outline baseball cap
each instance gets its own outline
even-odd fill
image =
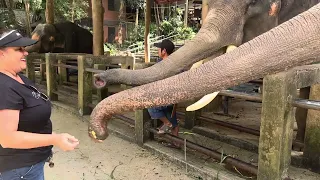
[[[36,43],[37,41],[29,38],[23,37],[17,30],[13,30],[9,32],[4,34],[1,38],[0,36],[0,47],[23,47],[31,45]]]
[[[170,54],[174,51],[175,47],[175,46],[172,41],[168,40],[169,39],[164,39],[162,42],[158,43],[154,43],[154,46],[162,49],[166,49],[167,53]]]

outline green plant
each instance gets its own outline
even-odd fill
[[[178,8],[176,9],[176,13],[174,13],[174,16],[168,20],[166,20],[162,21],[159,28],[160,28],[161,34],[167,36],[173,34],[178,34],[178,37],[175,38],[179,39],[183,39],[181,40],[193,38],[196,33],[195,33],[193,28],[189,27],[184,27],[184,23],[182,19],[182,10]]]
[[[118,51],[118,50],[114,44],[106,43],[104,45],[104,52],[105,52],[109,51],[111,56],[116,55]]]

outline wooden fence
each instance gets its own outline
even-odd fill
[[[270,179],[281,179],[287,175],[291,160],[291,151],[293,139],[293,124],[295,120],[295,107],[301,108],[307,110],[306,135],[304,146],[303,159],[304,164],[310,167],[316,171],[320,171],[320,128],[319,124],[320,118],[320,101],[320,93],[320,65],[308,65],[295,68],[288,71],[266,76],[263,80],[263,91],[262,96],[257,94],[241,94],[231,91],[221,91],[220,95],[240,98],[258,101],[262,101],[262,108],[259,147],[259,154],[258,167],[246,163],[242,163],[230,157],[226,157],[226,162],[234,163],[257,175],[259,180]],[[57,90],[58,84],[65,80],[65,68],[72,68],[78,70],[78,108],[80,115],[89,114],[94,106],[92,103],[92,74],[99,72],[107,66],[113,66],[128,69],[134,69],[136,65],[132,57],[117,57],[95,56],[83,54],[49,54],[42,55],[28,55],[26,75],[33,80],[35,79],[35,66],[34,59],[40,59],[40,79],[44,79],[44,69],[46,72],[47,93],[52,101],[57,100],[58,95]],[[154,130],[150,126],[150,118],[146,110],[137,110],[134,122],[136,131],[136,139],[138,144],[141,145],[148,140],[152,139]],[[199,114],[198,112],[186,112],[185,125],[190,129],[197,123]],[[213,150],[204,149],[196,145],[189,142],[187,147],[199,150],[215,158],[218,156]],[[297,93],[297,89],[310,87],[310,94],[309,98],[303,99],[298,98]],[[77,61],[77,66],[73,66],[62,64],[68,59],[72,59]],[[105,96],[105,92],[99,92],[101,101]],[[179,138],[170,136],[171,139],[181,141]]]

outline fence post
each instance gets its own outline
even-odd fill
[[[221,95],[217,95],[216,98],[207,105],[201,109],[201,112],[216,112],[220,110],[221,108],[222,110],[222,97]]]
[[[53,101],[58,100],[58,95],[55,93],[54,92],[58,90],[57,87],[57,68],[51,64],[57,64],[56,55],[50,53],[46,53],[45,56],[46,66],[46,70],[47,88],[47,94],[49,98]]]
[[[309,109],[308,111],[307,118],[305,136],[305,143],[303,155],[304,157],[304,162],[305,166],[309,167],[314,171],[318,173],[320,173],[320,111]],[[312,100],[320,100],[320,84],[316,84],[311,86],[309,99]]]
[[[200,124],[200,120],[197,120],[197,117],[202,114],[200,113],[204,110],[202,109],[194,111],[186,111],[185,114],[185,121],[184,128],[191,130],[195,125],[199,125]],[[187,105],[188,104],[192,104],[196,102],[196,99],[195,101],[191,100],[193,101],[188,101]]]
[[[92,102],[92,73],[90,72],[88,72],[84,69],[92,67],[93,63],[94,62],[89,62],[89,60],[87,60],[85,55],[79,55],[77,59],[78,61],[78,109],[79,113],[81,116],[90,114],[92,110],[89,106]]]
[[[144,109],[140,110],[136,110],[135,113],[135,133],[136,141],[139,146],[143,146],[144,142],[145,142],[149,139],[153,139],[153,134],[148,131],[150,130],[148,130],[151,126],[151,119],[147,109]]]
[[[62,83],[67,81],[67,72],[65,67],[58,67],[59,80],[59,84],[64,84]],[[64,64],[66,64],[63,60],[59,59],[58,62],[59,65]]]
[[[307,117],[308,109],[301,108],[297,107],[295,113],[295,117],[297,124],[298,129],[297,131],[296,140],[297,140],[303,143],[304,141],[305,135],[306,121]],[[303,87],[305,88],[300,88],[299,93],[299,98],[304,99],[309,99],[310,89],[310,87]],[[293,147],[294,149],[298,149],[297,147]]]
[[[95,90],[97,91],[98,101],[99,102],[106,98],[108,95],[108,89],[107,87],[103,87],[105,88]],[[94,64],[94,69],[103,70],[107,69],[106,68],[106,65],[104,64]]]
[[[279,180],[288,176],[288,170],[291,160],[291,153],[293,133],[294,113],[291,103],[292,99],[296,96],[296,91],[295,80],[291,73],[284,72],[273,75],[269,75],[264,78],[263,98],[262,103],[261,121],[259,145],[258,175],[258,180]]]
[[[125,63],[121,63],[121,69],[131,69],[131,71],[134,67],[135,66],[134,59],[132,56],[126,56],[125,59]],[[120,87],[124,89],[128,89],[132,87],[132,86],[127,85],[123,84],[120,84]]]
[[[26,71],[26,75],[31,81],[35,82],[35,70],[33,62],[34,59],[31,57],[26,57],[26,62],[27,66]]]
[[[39,68],[40,74],[40,83],[44,82],[46,78],[45,79],[46,74],[45,76],[46,70],[46,60],[42,58],[40,60],[40,70]]]

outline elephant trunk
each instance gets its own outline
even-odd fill
[[[36,52],[40,52],[39,51],[41,47],[41,42],[39,40],[42,38],[37,34],[33,34],[31,38],[34,40],[38,41],[37,43],[30,46],[26,46],[25,49],[28,53]]]
[[[231,52],[218,57],[214,61],[210,61],[204,64],[199,67],[169,78],[144,85],[120,92],[109,97],[100,102],[94,109],[91,115],[91,119],[89,125],[89,135],[95,139],[104,140],[107,136],[107,123],[113,115],[133,110],[176,103],[186,100],[231,87],[265,75],[275,73],[286,70],[293,67],[319,61],[320,55],[320,3],[309,10],[244,44]]]
[[[221,55],[221,50],[225,47],[231,44],[235,45],[239,45],[242,43],[243,31],[242,31],[245,21],[243,15],[245,13],[237,11],[238,8],[245,9],[244,7],[239,7],[241,3],[229,4],[220,4],[216,3],[215,6],[210,8],[207,16],[206,22],[199,31],[195,37],[168,57],[165,61],[162,61],[148,68],[139,70],[115,69],[108,70],[102,73],[96,74],[94,84],[98,89],[106,85],[111,84],[120,83],[130,85],[140,85],[145,84],[166,78],[179,73],[194,63],[216,54],[216,56]],[[211,0],[209,5],[212,6],[213,2]],[[238,14],[234,13],[238,12]]]

